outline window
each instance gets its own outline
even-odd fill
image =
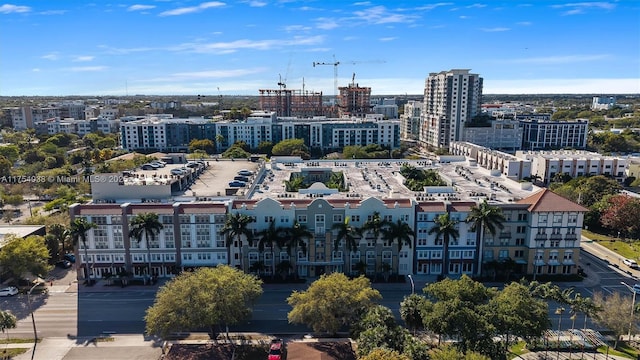
[[[518,246],[523,246],[525,241],[525,239],[523,238],[517,238],[515,241],[515,245]]]
[[[164,225],[163,231],[164,235],[165,245],[166,248],[175,248],[174,231],[174,229],[173,225]]]
[[[522,250],[518,250],[514,251],[514,257],[517,258],[523,258],[524,256],[524,251]]]
[[[191,225],[187,224],[181,224],[180,227],[181,236],[182,248],[190,248],[191,246]]]
[[[196,224],[196,246],[199,248],[206,248],[211,247],[210,225],[208,224]]]
[[[360,222],[360,215],[352,215],[351,218],[352,221],[355,222]]]
[[[340,214],[334,214],[333,217],[333,222],[335,223],[339,223],[343,222],[343,216]]]
[[[112,227],[114,244],[114,248],[117,249],[123,249],[124,247],[123,237],[122,230],[122,225],[113,225]]]
[[[519,214],[518,215],[518,221],[527,221],[527,215],[529,214],[525,213],[521,213]]]
[[[109,244],[107,232],[107,226],[105,225],[98,225],[94,230],[93,228],[94,240],[95,248],[98,249],[107,249],[109,248]]]
[[[504,259],[509,258],[509,250],[500,250],[499,253],[499,257],[500,259]]]
[[[554,214],[553,217],[553,223],[555,224],[562,223],[563,214]]]
[[[569,214],[568,218],[568,222],[569,224],[573,224],[577,223],[578,215],[576,214]]]
[[[417,259],[428,259],[429,257],[429,251],[425,250],[417,250],[416,253]]]
[[[297,221],[300,223],[306,223],[307,221],[307,216],[305,215],[298,215],[297,217]]]
[[[539,214],[538,217],[538,223],[543,224],[547,223],[547,214]]]

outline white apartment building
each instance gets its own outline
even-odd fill
[[[556,174],[564,174],[573,177],[592,175],[606,175],[622,182],[626,176],[625,170],[628,166],[629,158],[602,155],[598,153],[574,150],[559,150],[557,151],[517,151],[515,156],[521,159],[530,160],[532,165],[532,175],[538,177],[543,183],[548,184],[552,181]]]
[[[453,155],[463,155],[472,162],[488,170],[496,171],[501,174],[510,179],[518,181],[528,178],[532,175],[532,162],[527,159],[517,157],[507,153],[494,150],[493,149],[468,142],[453,142],[449,144],[449,152]]]
[[[493,149],[513,152],[521,149],[523,134],[522,127],[519,121],[510,119],[503,120],[492,120],[489,127],[474,127],[464,126],[462,140],[468,142],[484,146]]]
[[[470,73],[468,69],[454,69],[437,73],[430,73],[425,82],[424,105],[422,116],[421,132],[419,140],[422,144],[436,148],[447,147],[451,141],[458,141],[462,140],[464,124],[480,113],[482,96],[483,80],[479,75]]]
[[[421,112],[424,105],[422,102],[411,100],[404,105],[404,113],[400,117],[400,125],[401,139],[413,140],[417,140],[420,133],[420,122]]]

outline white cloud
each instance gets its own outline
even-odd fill
[[[249,1],[249,6],[254,7],[263,7],[267,5],[267,3],[263,1],[257,1],[253,0],[255,1]]]
[[[488,32],[502,32],[511,30],[510,28],[502,27],[497,27],[493,28],[481,28],[481,31]]]
[[[375,24],[402,23],[409,23],[413,22],[418,18],[417,16],[407,15],[396,13],[391,12],[383,6],[376,6],[363,10],[354,12],[355,17],[359,20],[365,21],[366,23]]]
[[[528,26],[532,25],[532,22],[526,21],[522,21],[524,22],[518,22],[515,24],[522,26]]]
[[[382,37],[384,38],[379,38],[379,41],[385,42],[392,41],[398,39],[395,37]]]
[[[335,19],[325,18],[319,18],[317,19],[316,20],[316,26],[318,29],[327,30],[331,30],[339,27],[340,26],[336,20]]]
[[[148,5],[134,4],[136,5],[132,5],[127,8],[127,11],[143,11],[153,9],[157,7],[154,5]]]
[[[35,72],[39,72],[42,71],[38,68],[34,68],[30,71]]]
[[[482,4],[477,3],[473,4],[465,7],[468,8],[483,8],[487,6],[486,4]]]
[[[190,7],[186,7],[178,8],[171,10],[165,11],[159,14],[161,16],[175,16],[188,14],[193,13],[200,12],[206,9],[225,6],[226,4],[222,2],[212,1],[214,2],[208,2],[202,3],[196,6]]]
[[[108,68],[105,66],[85,66],[83,67],[72,67],[67,70],[69,70],[75,72],[96,72],[105,70]]]
[[[176,79],[209,79],[214,78],[218,79],[225,78],[230,78],[242,76],[251,75],[264,72],[266,70],[263,68],[254,68],[250,69],[244,69],[222,70],[214,70],[191,72],[174,73],[169,76]],[[162,79],[166,82],[166,77]]]
[[[40,57],[43,59],[50,60],[54,61],[59,59],[59,57],[57,53],[49,53],[51,54],[47,54]]]
[[[430,10],[434,9],[438,7],[449,6],[454,5],[453,3],[449,2],[440,2],[442,3],[431,4],[423,6],[416,8],[416,10]]]
[[[266,50],[270,50],[276,48],[280,48],[297,45],[314,45],[322,43],[325,38],[322,36],[314,36],[310,37],[296,37],[287,40],[277,39],[260,40],[258,41],[246,39],[238,40],[230,42],[200,43],[185,43],[169,48],[172,51],[185,51],[199,53],[232,53],[241,49]]]
[[[26,13],[31,11],[31,8],[27,6],[22,6],[10,4],[4,4],[0,6],[0,13],[4,14],[17,13]]]
[[[85,62],[92,61],[94,58],[94,56],[77,56],[71,61],[76,62]]]
[[[68,12],[67,10],[49,10],[45,11],[39,12],[40,15],[62,15]]]
[[[291,32],[308,31],[312,29],[311,27],[303,25],[287,25],[289,26],[285,26],[284,30],[287,32]]]
[[[570,9],[562,14],[564,15],[573,15],[585,13],[588,9],[603,10],[612,10],[616,7],[616,3],[606,2],[580,2],[576,3],[569,3],[557,5],[552,5],[551,8],[564,9]]]

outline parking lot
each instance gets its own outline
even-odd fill
[[[219,161],[211,160],[204,160],[209,163],[209,167],[200,175],[190,189],[190,192],[195,194],[196,197],[219,196],[224,196],[229,186],[229,182],[233,180],[240,170],[245,169],[249,170],[256,174],[261,163],[256,163],[244,160],[237,160],[233,161],[220,159]],[[247,190],[255,179],[255,175],[249,177],[249,181],[246,188],[232,188],[241,191]],[[188,191],[186,195],[192,195]]]

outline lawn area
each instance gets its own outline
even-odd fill
[[[608,355],[614,355],[632,359],[637,359],[637,357],[640,353],[638,350],[630,346],[625,342],[618,342],[618,348],[614,349],[610,347],[608,350]],[[607,353],[607,349],[606,345],[598,348],[598,352],[605,354]]]
[[[594,233],[583,229],[582,231],[582,235],[615,252],[626,258],[638,260],[640,257],[640,241],[634,240],[625,241],[606,235]]]
[[[508,359],[514,359],[519,357],[519,356],[529,352],[530,351],[526,348],[526,344],[527,345],[525,341],[520,341],[513,345],[509,348]]]
[[[8,338],[10,339],[4,338],[0,338],[0,344],[5,344],[10,343],[8,344],[27,343],[33,343],[35,339],[31,338]],[[38,342],[42,341],[40,340],[42,339],[38,339]]]
[[[0,350],[0,359],[11,359],[16,356],[24,353],[28,351],[30,349],[26,348],[10,348],[6,349]]]

